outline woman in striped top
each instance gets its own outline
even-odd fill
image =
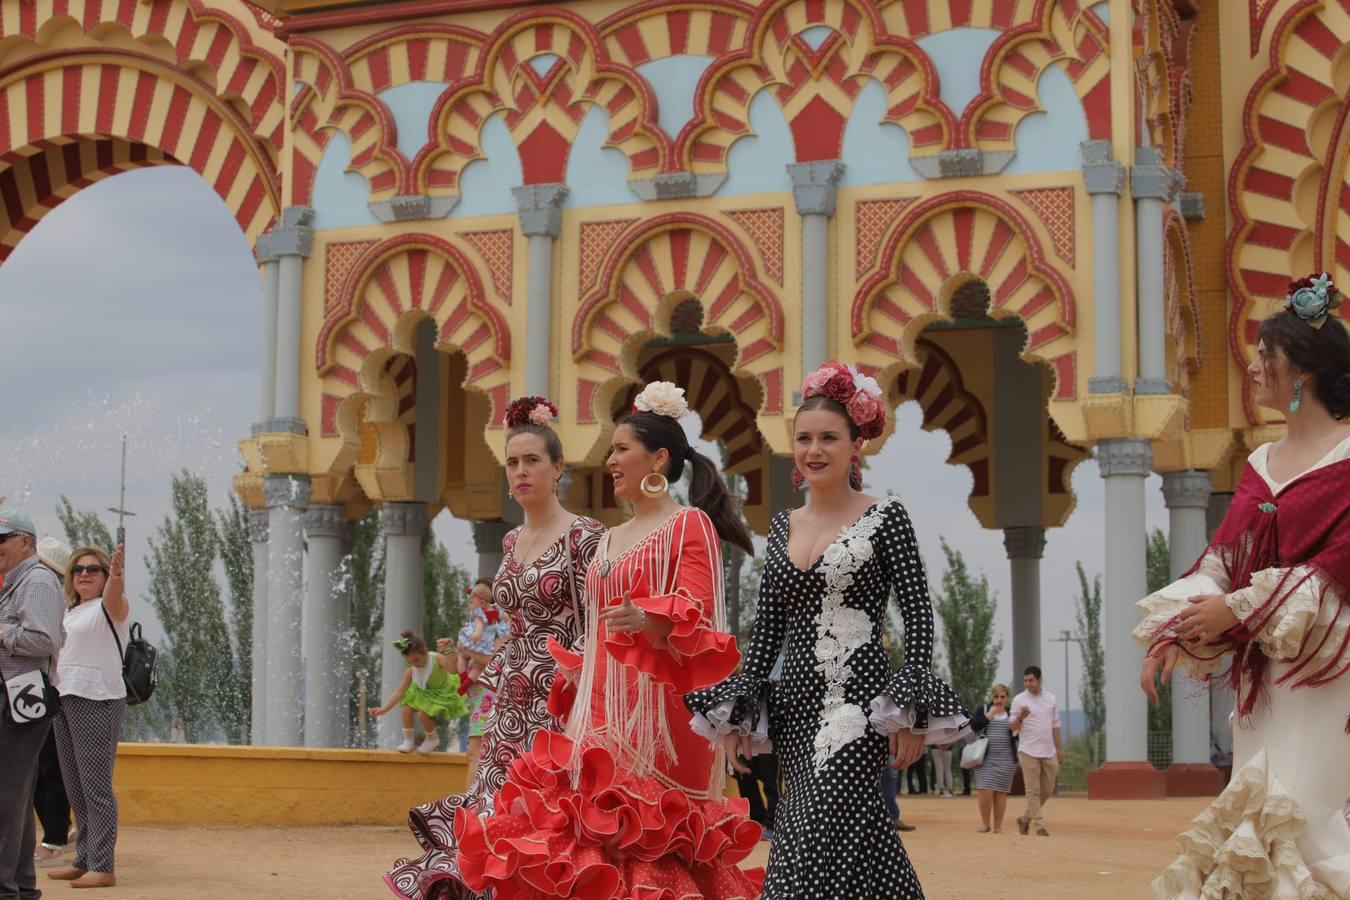
[[[975,780],[982,823],[981,833],[989,833],[992,813],[994,833],[1001,833],[1007,800],[1018,765],[1015,740],[1011,730],[1011,720],[1008,712],[1009,690],[1004,684],[995,684],[992,689],[990,703],[981,707],[973,717],[972,728],[981,733],[989,740],[983,761],[976,769]]]

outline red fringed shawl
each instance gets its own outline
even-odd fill
[[[1269,660],[1252,638],[1281,613],[1291,596],[1315,577],[1318,606],[1328,601],[1350,604],[1346,589],[1350,584],[1350,460],[1343,460],[1312,471],[1286,485],[1277,496],[1249,462],[1227,513],[1205,555],[1214,555],[1221,561],[1229,577],[1229,593],[1250,587],[1253,575],[1271,568],[1286,569],[1276,588],[1246,620],[1225,636],[1235,656],[1230,672],[1241,715],[1249,715],[1254,708]],[[1277,662],[1295,664],[1275,682],[1279,685],[1293,681],[1292,688],[1326,685],[1350,669],[1349,631],[1328,663],[1308,672],[1309,663],[1324,651],[1333,629],[1325,628],[1316,647],[1308,647],[1316,629],[1310,624],[1295,657]],[[1184,651],[1202,659],[1201,654],[1183,646]],[[1199,560],[1187,575],[1200,568]],[[1242,689],[1244,672],[1248,687]]]

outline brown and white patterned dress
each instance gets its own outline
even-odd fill
[[[522,566],[513,555],[520,529],[513,530],[503,540],[504,560],[493,582],[493,600],[510,618],[508,639],[486,668],[484,678],[494,682],[496,703],[482,742],[476,777],[466,793],[451,796],[411,809],[408,826],[425,851],[420,858],[398,860],[385,879],[396,894],[408,898],[449,898],[473,896],[459,880],[453,824],[458,807],[482,816],[491,814],[494,794],[506,782],[508,765],[529,748],[538,730],[560,730],[560,723],[547,710],[547,699],[555,674],[555,662],[547,647],[549,637],[570,648],[584,632],[584,579],[605,529],[594,519],[579,516],[564,534],[533,561]]]

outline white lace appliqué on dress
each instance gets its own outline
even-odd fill
[[[884,521],[885,511],[891,500],[879,504],[846,529],[824,552],[819,567],[824,578],[825,594],[821,611],[816,618],[817,638],[815,646],[816,670],[822,672],[826,681],[820,728],[814,740],[814,765],[818,772],[842,748],[865,734],[868,722],[867,715],[860,706],[845,701],[845,685],[853,674],[848,662],[852,654],[871,639],[873,626],[870,618],[865,612],[845,606],[845,591],[854,583],[854,576],[873,556],[872,536]]]

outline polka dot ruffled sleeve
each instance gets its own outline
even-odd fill
[[[905,663],[893,676],[883,691],[871,701],[869,720],[876,730],[885,734],[906,731],[924,734],[928,744],[946,744],[970,732],[969,716],[953,690],[932,672],[934,629],[933,612],[926,575],[911,521],[903,506],[899,502],[889,504],[888,515],[873,541],[887,569],[893,597],[898,605],[904,625]]]

